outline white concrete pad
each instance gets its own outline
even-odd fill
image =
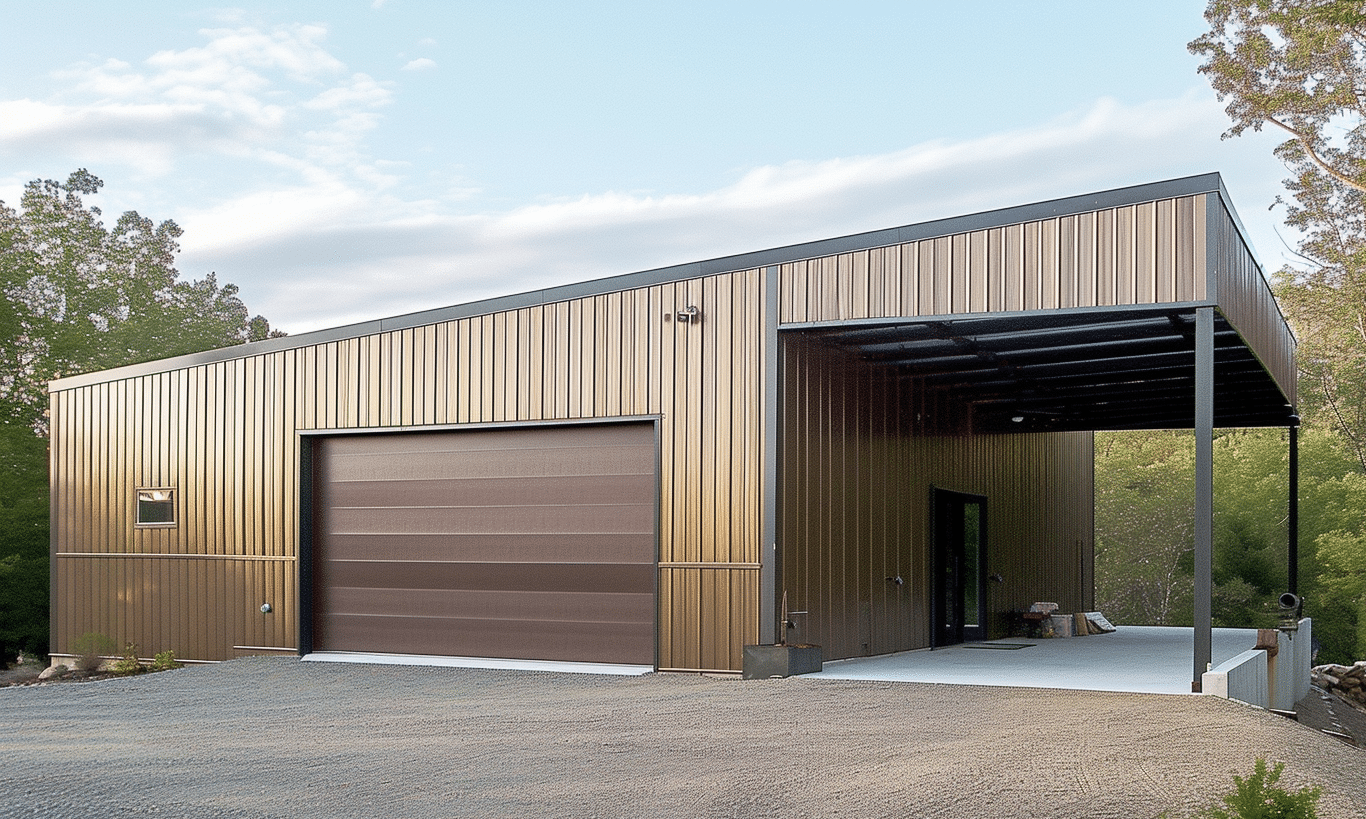
[[[811,679],[882,680],[993,686],[1005,686],[1163,694],[1191,694],[1194,640],[1192,628],[1145,626],[1120,626],[1115,633],[1066,638],[997,640],[993,644],[1030,644],[1018,650],[974,649],[961,645],[871,657],[828,661],[821,672],[802,676]],[[1215,628],[1212,634],[1212,658],[1214,666],[1256,645],[1256,629]]]
[[[624,676],[636,676],[654,672],[652,667],[637,665],[488,658],[330,651],[310,653],[302,657],[302,661],[400,665],[457,667],[514,670],[528,670]]]

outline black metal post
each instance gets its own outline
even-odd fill
[[[1289,430],[1288,503],[1288,584],[1290,593],[1298,595],[1298,551],[1299,524],[1298,517],[1298,484],[1299,480],[1298,457],[1298,432],[1299,420],[1297,416],[1291,416],[1292,423]]]

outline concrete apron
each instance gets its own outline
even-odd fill
[[[1192,628],[1148,626],[1119,626],[1115,633],[1065,638],[1026,639],[1017,638],[989,641],[989,645],[1029,644],[1026,648],[1011,650],[968,648],[968,644],[870,657],[826,661],[821,672],[803,675],[803,679],[875,680],[1165,694],[1190,694],[1194,635]],[[1257,644],[1257,629],[1214,628],[1212,639],[1212,663],[1214,667]]]

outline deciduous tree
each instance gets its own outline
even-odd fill
[[[103,225],[99,208],[87,206],[82,196],[97,193],[103,182],[82,168],[63,183],[41,179],[27,184],[17,211],[0,203],[0,289],[5,296],[0,316],[0,418],[9,423],[28,424],[41,433],[45,428],[46,384],[53,378],[236,344],[270,335],[268,323],[260,317],[251,318],[232,283],[219,286],[213,274],[199,281],[181,281],[175,263],[181,229],[172,221],[157,223],[130,210],[119,217],[111,229]]]
[[[1209,80],[1233,121],[1226,138],[1270,124],[1289,136],[1275,151],[1293,175],[1287,180],[1286,223],[1301,232],[1301,263],[1283,268],[1276,277],[1276,293],[1300,340],[1301,415],[1338,430],[1351,447],[1361,470],[1366,472],[1366,4],[1357,0],[1210,0],[1205,16],[1212,29],[1188,45],[1192,52],[1206,58],[1200,70]]]
[[[1346,473],[1306,484],[1317,499],[1306,504],[1322,521],[1301,529],[1313,541],[1302,567],[1317,598],[1309,601],[1317,617],[1316,634],[1345,651],[1366,651],[1366,559],[1366,509],[1362,509],[1366,475],[1366,3],[1359,0],[1210,0],[1205,15],[1211,30],[1188,45],[1192,52],[1205,58],[1200,71],[1208,77],[1232,121],[1227,138],[1271,124],[1289,137],[1274,151],[1292,174],[1286,181],[1286,223],[1300,232],[1299,260],[1275,274],[1275,292],[1299,340],[1299,408],[1308,432],[1318,429],[1335,431],[1355,467]]]
[[[82,198],[99,192],[102,182],[82,168],[62,183],[41,179],[26,186],[17,210],[0,202],[0,424],[0,644],[6,650],[47,650],[48,523],[46,435],[47,382],[53,378],[236,344],[275,335],[264,318],[250,316],[233,284],[218,285],[213,273],[198,281],[182,281],[174,264],[181,230],[173,221],[156,223],[134,212],[125,213],[108,229],[101,221],[99,208],[88,206]]]

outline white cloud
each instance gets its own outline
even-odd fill
[[[158,178],[172,173],[186,158],[210,156],[235,163],[235,178],[248,180],[262,173],[273,180],[282,168],[305,178],[320,171],[351,174],[378,189],[393,183],[388,175],[378,173],[361,146],[380,119],[377,111],[391,101],[390,87],[365,74],[351,72],[325,49],[326,29],[320,26],[288,25],[265,30],[249,27],[205,29],[203,46],[158,52],[136,65],[117,59],[74,65],[56,75],[70,83],[67,91],[51,100],[0,100],[0,155],[12,160],[47,160],[64,156],[71,164],[125,164],[141,174]]]
[[[410,61],[403,66],[402,70],[408,71],[429,70],[437,67],[437,62],[428,58],[418,58]]]
[[[1265,178],[1271,152],[1253,136],[1221,144],[1224,114],[1208,91],[1136,106],[1105,100],[1054,121],[965,140],[924,142],[895,152],[753,167],[729,184],[704,193],[653,195],[609,190],[574,198],[550,199],[500,212],[467,213],[478,190],[451,179],[441,199],[405,199],[396,193],[412,168],[372,156],[365,143],[394,96],[390,85],[349,69],[325,48],[325,28],[287,25],[266,30],[240,25],[205,30],[200,47],[157,53],[140,63],[111,60],[74,66],[63,73],[71,89],[52,99],[0,100],[0,154],[10,169],[40,166],[58,156],[71,167],[122,163],[155,179],[141,188],[164,188],[189,158],[207,159],[226,184],[196,208],[179,204],[172,216],[186,228],[180,268],[195,278],[211,271],[240,286],[247,304],[285,329],[296,332],[558,284],[1218,169],[1229,171],[1229,186],[1245,205],[1243,215],[1264,250],[1275,249],[1259,208],[1275,191],[1238,189],[1238,163],[1262,162],[1246,179]],[[0,192],[13,189],[39,173],[0,178]],[[424,57],[404,66],[412,71],[437,65]]]
[[[212,210],[185,215],[185,261],[195,269],[214,269],[241,286],[249,304],[281,327],[297,332],[587,279],[1214,170],[1235,158],[1244,164],[1267,159],[1265,147],[1219,142],[1224,116],[1210,94],[1204,93],[1131,107],[1103,99],[1089,109],[1037,127],[1008,131],[971,140],[928,142],[891,153],[753,168],[729,185],[703,194],[650,196],[611,191],[479,215],[450,215],[439,202],[412,202],[364,193],[340,177],[321,178],[309,186],[257,193]]]

